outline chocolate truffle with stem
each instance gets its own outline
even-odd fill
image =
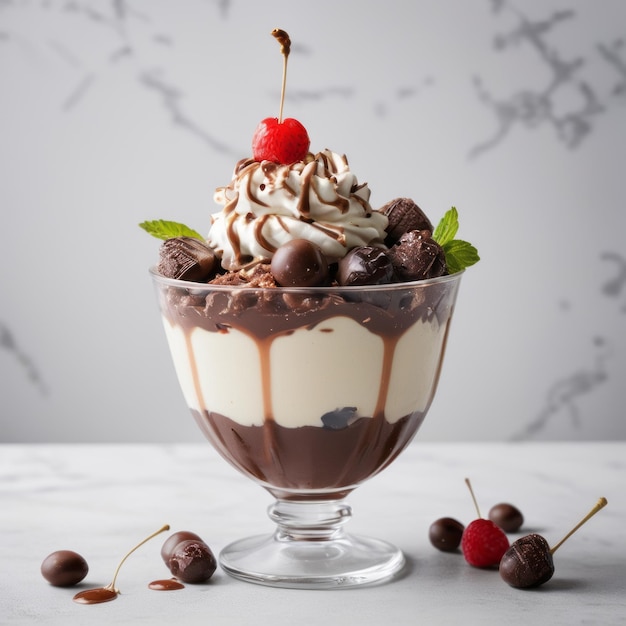
[[[552,578],[555,570],[553,559],[553,555],[562,544],[585,523],[607,504],[607,498],[601,497],[589,512],[570,532],[551,548],[545,538],[538,534],[534,533],[525,536],[515,541],[502,557],[499,568],[502,579],[510,585],[517,588],[532,588],[540,586]]]

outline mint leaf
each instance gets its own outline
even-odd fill
[[[474,246],[467,242],[459,239],[455,239],[459,227],[458,212],[455,207],[451,207],[444,215],[437,226],[432,237],[443,249],[445,253],[448,270],[450,274],[456,273],[476,263],[480,260],[477,250]]]
[[[171,238],[185,236],[203,240],[205,239],[196,231],[181,223],[164,220],[153,220],[151,221],[145,221],[139,224],[139,226],[151,235],[159,239],[165,240]]]
[[[453,274],[462,270],[476,263],[480,260],[477,249],[472,245],[466,241],[455,239],[442,246],[444,250],[449,273]]]
[[[434,240],[442,246],[442,247],[454,239],[459,227],[458,216],[458,212],[455,207],[451,207],[444,215],[437,226],[432,236]]]

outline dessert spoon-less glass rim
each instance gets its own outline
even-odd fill
[[[221,551],[218,562],[227,573],[239,579],[272,586],[316,589],[353,587],[390,580],[402,570],[406,562],[401,550],[387,541],[354,535],[345,530],[353,512],[346,499],[350,492],[389,465],[413,439],[430,407],[438,382],[456,298],[462,273],[423,281],[361,287],[264,288],[204,284],[164,278],[151,269],[166,335],[183,395],[201,431],[224,459],[275,497],[267,513],[276,526],[274,533],[236,540]]]

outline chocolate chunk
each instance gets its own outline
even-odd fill
[[[277,286],[269,264],[259,263],[252,267],[252,268],[240,270],[240,273],[244,278],[248,285],[246,286],[264,288],[273,288]]]
[[[250,268],[246,268],[233,272],[228,272],[216,275],[213,279],[208,284],[249,287],[268,288],[273,288],[277,286],[269,264],[263,263],[259,263]]]
[[[445,253],[439,244],[432,239],[430,230],[415,230],[404,234],[396,244],[389,249],[388,254],[391,259],[396,275],[400,281],[420,280],[438,277],[447,273],[447,267],[445,259]]]
[[[303,239],[294,239],[280,246],[275,252],[271,261],[271,270],[278,284],[284,287],[306,287],[321,286],[326,283],[328,276],[328,262],[321,248],[313,242]]]
[[[536,587],[550,580],[555,570],[551,551],[547,541],[540,535],[534,533],[523,537],[514,542],[504,554],[499,565],[499,571],[503,580],[513,587],[522,588]]]
[[[51,585],[61,587],[66,587],[75,585],[84,579],[88,572],[88,566],[86,561],[82,556],[75,552],[68,550],[61,550],[52,553],[45,558],[41,566],[41,572],[43,576]]]
[[[357,407],[344,407],[333,411],[325,413],[321,418],[324,428],[332,430],[340,430],[346,428],[357,419]]]
[[[160,249],[160,261],[157,268],[160,274],[166,277],[197,282],[204,282],[212,275],[218,264],[214,251],[205,243],[196,238],[183,236],[165,240]]]
[[[208,284],[215,285],[242,286],[246,286],[250,283],[241,271],[220,273],[207,282]]]
[[[216,290],[207,294],[205,302],[208,309],[212,309],[222,307],[238,314],[246,310],[253,308],[263,311],[276,310],[276,301],[282,302],[280,295],[276,293],[276,282],[270,270],[270,265],[266,263],[260,263],[252,267],[233,272],[218,275],[207,284],[212,285],[223,285],[233,287],[241,287],[246,289],[234,289],[228,292],[220,292]]]
[[[376,247],[364,246],[352,249],[338,262],[337,279],[338,283],[343,286],[373,285],[390,283],[393,278],[394,268],[386,250]]]
[[[464,525],[454,518],[446,517],[439,519],[432,523],[429,529],[429,540],[434,547],[442,551],[455,551],[460,545],[464,529]]]
[[[202,541],[191,539],[178,544],[174,550],[168,564],[171,572],[173,575],[184,582],[191,583],[199,583],[208,580],[213,574],[216,568],[216,560],[210,548]]]
[[[408,198],[396,198],[380,208],[380,212],[386,215],[389,221],[386,231],[387,235],[385,242],[386,245],[391,246],[397,242],[404,234],[413,230],[428,230],[433,233],[433,226],[429,219],[416,203],[412,200]]]

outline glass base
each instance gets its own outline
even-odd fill
[[[381,540],[347,534],[342,527],[351,517],[350,507],[342,502],[317,502],[313,503],[277,501],[269,510],[270,516],[279,526],[273,535],[260,535],[239,540],[225,547],[219,555],[220,566],[230,575],[248,582],[278,587],[309,589],[349,588],[387,581],[402,570],[405,564],[405,557],[398,548]]]

